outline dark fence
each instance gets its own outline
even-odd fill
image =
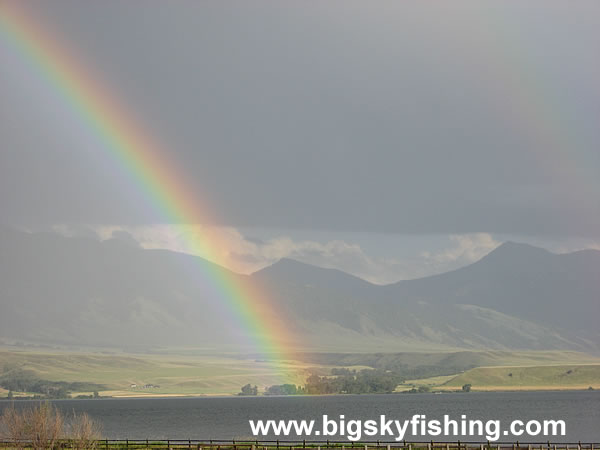
[[[53,448],[76,449],[92,448],[97,450],[108,449],[179,449],[214,450],[293,450],[305,448],[316,450],[327,449],[343,450],[347,449],[376,450],[600,450],[600,443],[558,443],[480,442],[397,442],[375,441],[371,442],[327,441],[287,441],[283,440],[267,441],[203,440],[116,440],[107,439],[84,443],[70,440],[58,441],[46,446],[34,444],[30,441],[0,441],[0,448],[13,449]]]

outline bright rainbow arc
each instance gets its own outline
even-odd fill
[[[167,151],[159,146],[149,133],[137,124],[134,118],[103,85],[99,84],[54,35],[47,32],[22,11],[5,3],[0,6],[0,35],[4,35],[18,54],[30,64],[48,85],[60,92],[62,98],[77,116],[93,132],[120,167],[134,180],[137,187],[160,216],[169,223],[201,224],[208,217],[215,217],[207,213],[209,209],[188,191],[182,175],[167,158]],[[231,313],[254,341],[255,350],[271,360],[282,381],[288,381],[289,370],[285,370],[283,361],[294,359],[292,347],[296,341],[286,327],[284,318],[270,301],[263,288],[240,277],[232,276],[212,265],[203,265],[200,271],[205,280],[226,304]],[[207,259],[215,261],[220,242],[199,239],[196,233],[187,234],[189,253],[206,255]]]

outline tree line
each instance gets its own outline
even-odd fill
[[[270,386],[266,388],[264,395],[294,395],[351,394],[378,393],[392,393],[396,387],[404,381],[400,375],[387,370],[377,369],[363,369],[359,371],[345,368],[333,368],[330,375],[321,376],[314,373],[308,377],[303,387],[292,384],[286,384]],[[240,395],[258,395],[258,387],[247,384],[241,388]]]
[[[39,378],[30,371],[18,369],[16,370],[11,370],[0,375],[0,386],[9,392],[9,397],[13,397],[12,392],[25,392],[37,394],[38,398],[62,399],[71,397],[71,392],[99,391],[104,389],[104,386],[92,383],[80,382],[51,381]]]

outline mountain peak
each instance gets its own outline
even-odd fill
[[[510,241],[506,241],[492,251],[482,259],[494,259],[499,258],[503,259],[522,258],[533,258],[547,257],[553,254],[547,250],[529,244]]]
[[[256,272],[256,274],[267,273],[275,273],[279,275],[289,273],[296,273],[296,271],[301,271],[304,273],[311,272],[315,272],[321,270],[327,270],[293,259],[284,257],[272,264]]]
[[[275,279],[284,279],[295,283],[327,286],[332,284],[357,287],[361,287],[372,284],[355,276],[337,269],[328,268],[324,268],[288,258],[283,258],[269,266],[264,268],[259,271],[254,273],[253,276],[263,277]]]

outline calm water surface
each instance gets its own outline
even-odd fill
[[[323,414],[337,419],[342,413],[346,419],[378,419],[384,413],[388,419],[408,419],[415,414],[425,414],[428,419],[440,419],[446,414],[458,421],[464,413],[468,418],[484,420],[501,420],[503,429],[514,419],[524,420],[561,419],[566,422],[567,436],[549,438],[554,442],[600,442],[600,390],[575,392],[477,393],[459,394],[372,395],[305,397],[258,397],[134,399],[63,400],[53,401],[64,413],[86,412],[103,424],[104,437],[116,439],[218,439],[247,438],[252,436],[248,419],[315,419],[320,430]],[[543,442],[549,439],[543,435],[535,438],[514,437],[502,436],[501,441]],[[445,438],[451,440],[481,440],[462,436]],[[31,403],[28,401],[18,401],[17,407]],[[9,402],[0,402],[0,409],[7,406]],[[390,436],[379,436],[383,440],[392,440]],[[441,442],[443,437],[432,438]],[[412,438],[423,441],[423,437]]]

